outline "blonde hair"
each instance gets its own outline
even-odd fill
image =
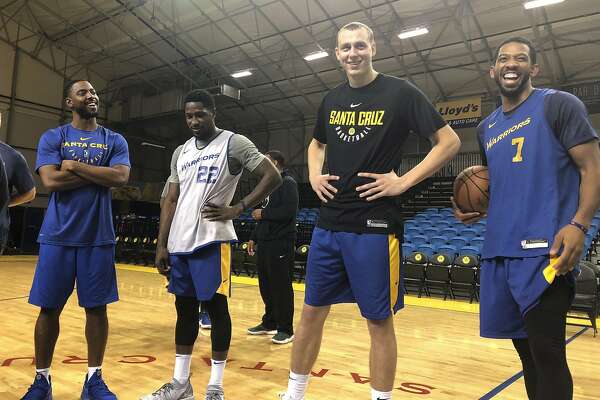
[[[341,27],[338,32],[338,37],[339,39],[339,34],[344,30],[355,31],[353,30],[363,29],[367,32],[369,41],[374,44],[374,36],[373,32],[371,28],[365,24],[360,22],[350,22]],[[339,45],[339,41],[338,39],[338,43]]]

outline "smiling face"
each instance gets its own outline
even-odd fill
[[[97,117],[99,105],[99,97],[90,82],[86,81],[79,81],[74,83],[69,92],[65,100],[67,107],[72,111],[76,113],[83,119],[89,119]]]
[[[205,108],[202,102],[187,102],[185,105],[185,114],[186,122],[195,137],[202,140],[207,139],[215,132],[215,113],[213,110]]]
[[[354,30],[342,29],[338,34],[336,52],[336,56],[349,79],[358,78],[373,73],[372,59],[376,52],[375,44],[372,37],[365,28],[352,29]]]
[[[503,45],[499,50],[495,63],[490,70],[490,75],[496,82],[502,95],[508,98],[517,98],[527,90],[532,88],[531,78],[535,77],[539,71],[539,65],[532,63],[529,46],[523,43],[515,42],[510,42]]]

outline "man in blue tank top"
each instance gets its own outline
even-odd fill
[[[23,400],[52,399],[50,370],[54,349],[59,333],[59,317],[76,284],[79,304],[86,312],[86,337],[88,345],[88,371],[81,395],[81,400],[116,400],[116,396],[110,391],[102,379],[101,368],[108,335],[108,323],[106,305],[118,300],[114,256],[115,237],[113,228],[110,187],[124,186],[128,181],[130,168],[127,141],[120,135],[96,123],[100,99],[90,82],[83,80],[69,82],[65,89],[65,104],[72,112],[72,123],[47,130],[40,138],[36,164],[36,171],[51,195],[38,240],[40,244],[39,258],[28,302],[41,308],[35,329],[36,378]]]
[[[488,165],[490,178],[490,198],[484,245],[482,250],[480,331],[482,337],[511,339],[522,361],[526,388],[529,399],[572,400],[573,384],[566,358],[565,336],[566,316],[574,294],[575,269],[581,257],[586,232],[600,204],[600,152],[597,135],[588,119],[585,107],[575,96],[558,90],[533,88],[531,81],[539,72],[535,50],[528,40],[516,37],[505,40],[499,47],[490,74],[500,88],[502,105],[480,123],[477,131],[484,164]],[[463,213],[455,208],[457,217],[468,224],[481,216],[476,213]]]

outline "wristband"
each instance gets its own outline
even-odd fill
[[[581,230],[584,234],[587,234],[588,230],[585,226],[573,220],[572,220],[568,223],[571,225],[576,227]]]

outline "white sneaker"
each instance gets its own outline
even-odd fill
[[[142,400],[194,400],[192,385],[188,379],[185,386],[181,387],[174,382],[170,382],[163,385],[156,391],[150,394],[144,396],[139,399]]]
[[[205,400],[224,400],[224,393],[223,388],[216,385],[208,385]]]
[[[285,392],[281,392],[277,394],[277,398],[281,400],[292,400],[291,397],[287,396],[287,393]],[[305,398],[303,398],[299,400],[305,400]]]

